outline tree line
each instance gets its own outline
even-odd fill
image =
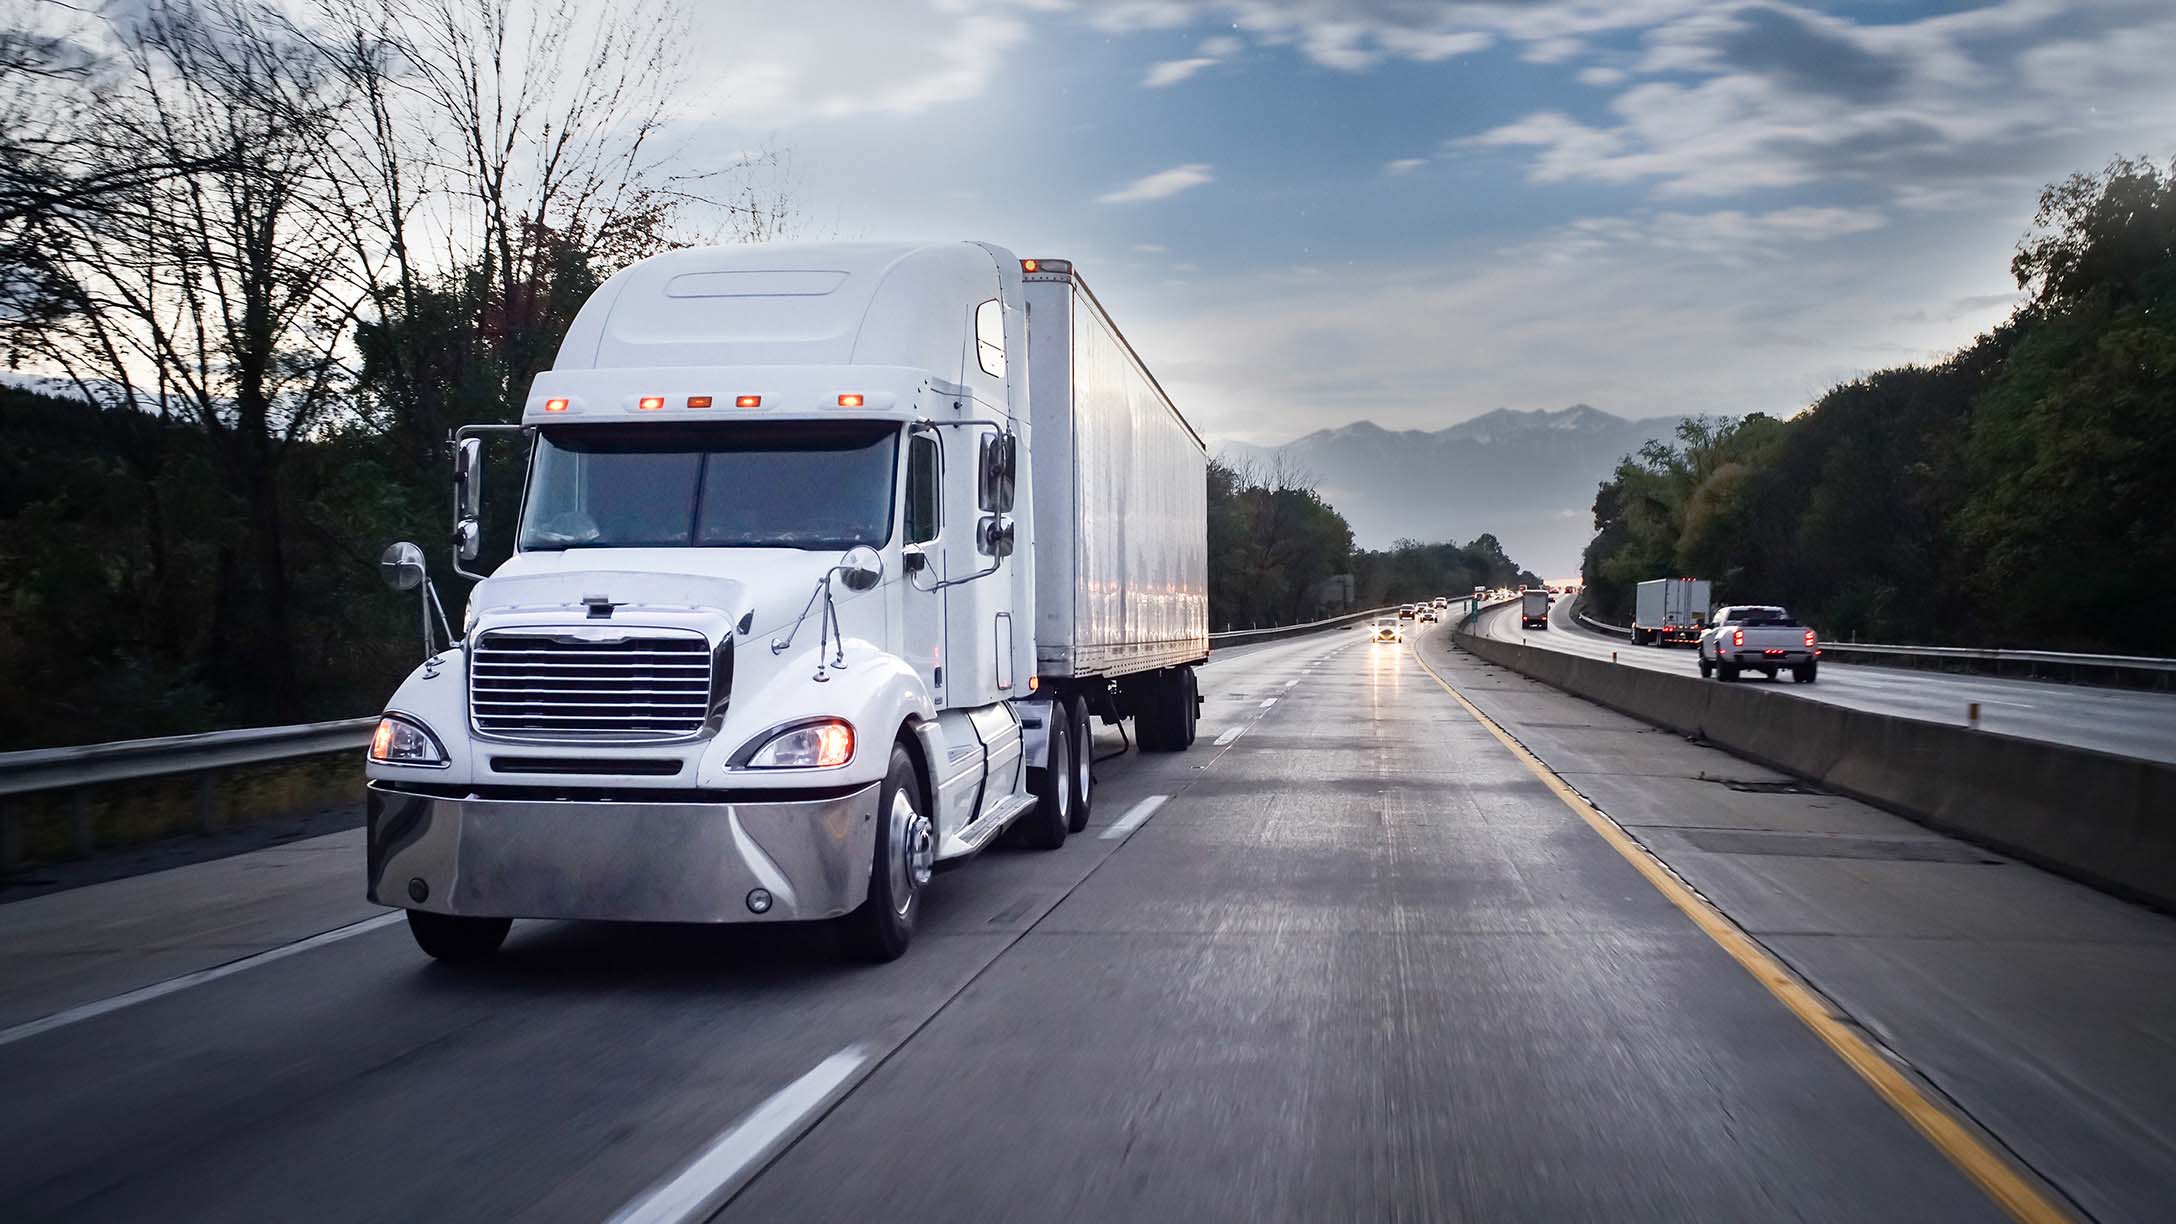
[[[447,431],[461,422],[509,420],[585,296],[619,267],[676,244],[770,237],[792,217],[784,166],[775,154],[716,164],[660,141],[688,88],[685,15],[669,0],[313,0],[298,6],[242,0],[160,0],[96,10],[24,0],[0,0],[0,346],[9,368],[44,376],[0,400],[0,684],[20,698],[0,708],[0,746],[29,746],[346,715],[374,708],[414,655],[413,607],[390,600],[372,575],[376,552],[391,538],[444,539]]]
[[[2176,166],[2121,158],[2098,174],[2077,174],[2042,191],[2034,222],[2010,264],[2024,300],[2005,322],[1939,363],[1884,369],[1834,387],[1796,417],[1693,418],[1623,461],[1596,493],[1594,539],[1583,558],[1587,597],[1602,617],[1626,619],[1637,581],[1671,575],[1711,579],[1718,602],[1784,603],[1833,639],[2168,655],[2176,636],[2176,362]]]
[[[1484,533],[1467,545],[1399,540],[1385,551],[1356,548],[1350,526],[1303,473],[1277,460],[1265,470],[1243,463],[1211,462],[1208,473],[1208,594],[1211,626],[1218,631],[1302,623],[1344,610],[1426,600],[1438,595],[1469,595],[1474,586],[1538,585],[1540,580],[1509,558],[1494,535]]]

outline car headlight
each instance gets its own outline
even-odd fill
[[[444,767],[450,762],[443,748],[424,724],[401,715],[387,714],[382,717],[372,737],[369,756],[373,762],[385,764],[430,767]]]
[[[744,749],[738,762],[742,767],[756,769],[804,768],[835,768],[846,764],[853,758],[855,738],[853,727],[842,719],[820,719],[776,730],[750,750]]]

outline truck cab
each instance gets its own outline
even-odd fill
[[[552,369],[536,376],[517,425],[468,427],[456,442],[456,569],[476,581],[458,625],[390,700],[368,760],[368,895],[404,910],[424,951],[453,960],[494,951],[514,917],[684,922],[840,921],[849,949],[876,960],[905,950],[936,864],[973,855],[1007,832],[1051,849],[1086,822],[1091,696],[1110,719],[1179,697],[1178,682],[1118,684],[1038,673],[1033,440],[1023,262],[986,243],[690,249],[652,257],[612,277],[577,314]],[[477,572],[483,445],[525,451],[513,554],[487,574]],[[1185,675],[1207,653],[1204,609],[1198,650],[1183,649]]]

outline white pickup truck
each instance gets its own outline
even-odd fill
[[[1734,682],[1744,669],[1760,670],[1768,679],[1775,679],[1783,668],[1789,668],[1795,683],[1815,683],[1821,650],[1814,630],[1800,626],[1785,608],[1771,605],[1731,605],[1718,609],[1709,627],[1702,632],[1698,643],[1700,675]]]

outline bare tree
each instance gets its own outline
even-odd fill
[[[184,415],[201,428],[242,523],[214,637],[228,664],[257,679],[264,704],[277,713],[299,700],[278,478],[287,449],[327,415],[348,378],[347,342],[359,303],[316,150],[349,105],[344,85],[324,71],[314,49],[291,38],[284,23],[246,0],[178,1],[149,7],[135,24],[118,30],[117,69],[88,102],[84,117],[100,138],[73,155],[83,181],[100,184],[101,208],[44,208],[40,262],[52,300],[51,316],[17,340],[40,363],[62,371],[84,397],[116,411]],[[131,174],[145,164],[162,168],[158,174]]]

